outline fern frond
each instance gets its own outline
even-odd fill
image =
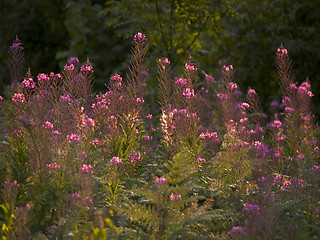
[[[127,202],[127,203],[120,207],[116,207],[116,209],[119,213],[124,215],[128,217],[132,222],[135,222],[143,226],[149,230],[151,230],[151,228],[153,228],[157,229],[158,222],[157,215],[153,206],[141,204]]]

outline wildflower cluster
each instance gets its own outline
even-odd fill
[[[319,220],[320,143],[319,128],[315,123],[311,106],[312,90],[308,78],[300,84],[296,83],[287,50],[281,46],[275,54],[283,98],[273,102],[268,116],[261,111],[258,92],[251,88],[244,92],[239,89],[233,66],[221,61],[221,70],[212,76],[197,68],[194,60],[190,57],[182,68],[182,75],[174,76],[168,57],[157,59],[160,112],[155,110],[144,90],[148,82],[147,50],[148,40],[144,33],[136,33],[133,38],[132,57],[127,75],[114,74],[107,80],[105,93],[92,94],[93,67],[89,61],[82,63],[75,57],[69,58],[61,74],[49,73],[39,73],[34,81],[29,70],[25,77],[16,78],[17,74],[12,74],[12,81],[18,84],[4,97],[0,97],[1,104],[0,167],[1,194],[0,201],[2,213],[0,234],[7,239],[40,238],[56,239],[73,237],[77,239],[178,239],[210,238],[235,239],[297,239],[304,235],[315,239],[320,233],[316,224]],[[10,48],[11,57],[22,56],[23,47],[17,40]]]

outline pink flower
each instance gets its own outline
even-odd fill
[[[193,98],[195,98],[194,89],[189,88],[185,88],[183,91],[183,96],[188,99]]]
[[[87,64],[82,65],[80,70],[82,71],[80,72],[89,72],[93,73],[94,72],[93,69],[92,65],[89,63],[85,63]]]
[[[3,101],[3,97],[1,95],[0,97],[0,101]]]
[[[175,84],[178,85],[183,85],[187,84],[187,79],[181,78],[179,78],[175,80]]]
[[[297,89],[297,88],[296,84],[292,83],[290,83],[289,88],[293,89]]]
[[[144,140],[152,140],[154,138],[151,136],[144,136],[144,138],[143,136]]]
[[[131,153],[129,157],[130,162],[134,162],[138,160],[141,160],[141,155],[139,151],[138,152],[135,151],[131,152]]]
[[[138,102],[136,103],[142,102],[143,104],[144,100],[143,98],[136,98],[134,101]]]
[[[12,98],[12,102],[16,104],[20,103],[24,103],[25,101],[25,97],[23,93],[14,93],[13,97]]]
[[[168,64],[169,66],[170,62],[168,59],[168,58],[160,58],[159,61],[161,63]]]
[[[82,125],[90,127],[94,127],[95,126],[95,122],[92,118],[86,117],[85,117],[82,122]]]
[[[296,159],[297,159],[297,161],[305,160],[304,159],[304,155],[303,154],[299,154]]]
[[[111,163],[122,164],[123,163],[121,159],[118,157],[114,156],[110,161]]]
[[[168,183],[166,178],[162,177],[158,178],[156,178],[155,183],[162,184],[167,184]]]
[[[185,65],[186,69],[190,70],[191,71],[197,71],[197,67],[196,69],[193,65],[189,65],[187,62]]]
[[[285,110],[285,112],[290,113],[294,112],[294,109],[290,107],[286,107]]]
[[[84,150],[80,155],[82,158],[86,159],[87,158],[87,154]]]
[[[46,82],[50,80],[47,74],[41,73],[40,74],[39,73],[37,77],[39,82]]]
[[[51,122],[47,121],[42,125],[43,130],[44,129],[54,130],[53,129],[53,124]]]
[[[65,94],[61,96],[60,95],[59,101],[62,102],[69,102],[70,104],[71,100],[71,96],[67,93]]]
[[[152,114],[148,114],[146,117],[146,118],[151,119],[152,118]]]
[[[147,41],[147,39],[145,35],[146,34],[143,34],[139,32],[136,34],[135,33],[133,40],[134,38],[134,41],[140,42]]]
[[[312,170],[315,171],[319,171],[320,173],[320,166],[314,165],[313,164]]]
[[[248,121],[248,118],[242,118],[241,120],[240,118],[240,123],[244,123]]]
[[[237,84],[232,82],[230,82],[228,86],[229,89],[237,89]]]
[[[61,74],[55,74],[52,72],[51,71],[50,76],[51,78],[55,78],[60,79],[62,78]]]
[[[271,123],[271,127],[276,128],[278,128],[278,130],[281,126],[282,124],[279,120],[275,120]]]
[[[78,144],[79,142],[79,135],[75,134],[70,134],[68,135],[67,136],[67,140],[69,143],[73,143]]]
[[[19,85],[23,88],[26,88],[31,89],[35,88],[35,84],[33,79],[31,78],[25,78],[21,84]]]
[[[91,165],[83,164],[81,169],[81,173],[85,174],[89,173],[93,173],[93,169]]]
[[[298,91],[298,92],[303,93],[307,93],[308,91],[304,86],[299,86]]]
[[[78,193],[73,193],[72,192],[71,197],[75,199],[80,199],[80,194]]]
[[[282,56],[287,55],[288,51],[287,53],[287,49],[283,48],[278,48],[276,54],[278,56]]]
[[[253,89],[249,89],[248,91],[248,95],[256,95],[256,91]]]
[[[173,193],[172,192],[169,198],[171,201],[175,200],[175,197]]]
[[[214,82],[214,78],[211,76],[207,74],[205,80],[207,81],[205,82],[212,83]]]
[[[119,87],[122,85],[122,77],[120,75],[116,74],[110,77],[110,81],[115,85]]]
[[[94,146],[98,145],[100,143],[99,139],[96,139],[90,142],[90,144]]]
[[[219,93],[218,92],[217,96],[220,101],[225,100],[229,98],[227,94]]]
[[[55,136],[60,135],[60,132],[57,130],[55,130],[51,132],[52,136]]]
[[[69,65],[65,65],[64,68],[65,71],[73,71],[75,67],[73,66],[75,65],[71,64]]]
[[[62,167],[59,165],[55,162],[54,162],[50,164],[46,164],[46,167],[52,169],[59,169]]]
[[[11,46],[10,47],[11,50],[15,50],[22,51],[24,48],[20,45],[23,43],[19,42],[13,42]]]
[[[244,102],[245,103],[241,103],[240,107],[243,109],[247,109],[251,106],[249,104]]]
[[[232,65],[226,66],[224,64],[223,69],[227,72],[228,72],[233,69],[233,66]]]
[[[201,163],[199,162],[205,163],[207,161],[205,159],[199,157],[197,158],[197,162]]]

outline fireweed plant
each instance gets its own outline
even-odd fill
[[[148,39],[143,33],[137,33],[132,40],[132,55],[128,73],[125,77],[115,74],[107,81],[105,93],[93,94],[92,85],[94,70],[89,60],[82,63],[75,57],[69,58],[62,73],[43,73],[33,76],[30,70],[23,76],[22,72],[24,61],[22,44],[17,37],[9,50],[9,66],[12,82],[5,95],[0,97],[1,130],[0,175],[1,188],[0,203],[1,239],[246,239],[316,239],[320,234],[319,192],[320,170],[319,130],[312,111],[311,100],[313,93],[308,79],[297,85],[287,50],[281,45],[275,54],[282,95],[281,102],[272,102],[269,116],[261,111],[258,92],[249,88],[245,94],[238,89],[232,64],[221,66],[218,80],[207,74],[202,74],[191,57],[186,62],[181,76],[173,76],[169,58],[163,57],[157,61],[160,115],[154,116],[147,112],[144,100],[144,90],[148,76]]]

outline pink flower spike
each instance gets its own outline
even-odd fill
[[[190,99],[191,98],[195,98],[194,89],[186,88],[183,90],[183,94],[182,94],[185,98]]]
[[[168,58],[160,58],[159,61],[161,63],[168,64],[169,66],[170,62],[168,59]]]
[[[175,200],[175,197],[173,193],[172,192],[169,198],[171,202],[172,201]]]
[[[193,65],[189,65],[187,62],[185,65],[185,66],[187,70],[193,71],[197,71],[197,67],[196,69]]]
[[[68,135],[67,136],[67,140],[69,143],[73,143],[78,144],[79,142],[79,135],[75,134],[70,134]]]
[[[294,112],[294,109],[289,107],[286,107],[285,110],[286,113],[290,113]]]
[[[23,88],[31,89],[35,88],[35,84],[33,79],[31,78],[25,78],[21,84],[19,85]]]
[[[116,74],[112,76],[111,75],[110,80],[112,83],[113,84],[119,87],[122,85],[122,77],[120,75]]]
[[[53,124],[51,122],[47,121],[42,125],[43,130],[44,129],[48,129],[52,131],[53,129]]]
[[[37,77],[39,82],[48,82],[50,79],[47,74],[41,73],[40,74],[39,73]]]
[[[156,178],[155,183],[162,184],[167,184],[168,183],[166,178],[162,177],[158,178]]]
[[[244,102],[245,103],[241,103],[241,108],[243,109],[247,109],[251,106],[249,104]]]
[[[118,157],[114,156],[110,161],[111,163],[122,164],[123,163],[121,159]]]
[[[94,72],[93,69],[92,65],[88,63],[87,63],[83,65],[82,65],[80,70],[82,71],[80,72],[89,72],[93,73]]]
[[[197,160],[199,162],[205,163],[207,161],[205,159],[198,157]]]
[[[181,78],[179,78],[175,80],[175,85],[183,85],[187,84],[187,79]]]
[[[65,65],[64,68],[65,71],[73,71],[74,69],[74,65],[72,64],[68,65]]]
[[[93,169],[91,165],[83,164],[81,169],[81,173],[85,174],[89,173],[93,173]]]
[[[227,94],[219,93],[218,92],[217,97],[220,101],[224,100],[227,100],[229,97]]]
[[[233,69],[233,66],[232,65],[226,66],[224,64],[223,68],[225,72],[228,72]]]
[[[146,35],[139,32],[136,34],[135,33],[133,40],[134,38],[134,41],[138,42],[142,42],[147,41]]]
[[[14,93],[13,97],[12,98],[12,102],[16,104],[20,103],[24,103],[25,101],[25,97],[23,93]]]
[[[276,128],[280,129],[278,128],[280,128],[282,124],[279,120],[276,120],[271,123],[271,127]]]
[[[287,49],[284,48],[280,49],[282,48],[278,48],[276,54],[278,56],[283,56],[288,54],[288,53]]]
[[[228,86],[229,89],[237,89],[237,84],[232,82],[230,82]]]
[[[256,91],[253,89],[249,89],[248,91],[248,95],[256,95]]]
[[[214,77],[211,76],[207,74],[205,80],[207,81],[205,82],[212,83],[214,82]]]

